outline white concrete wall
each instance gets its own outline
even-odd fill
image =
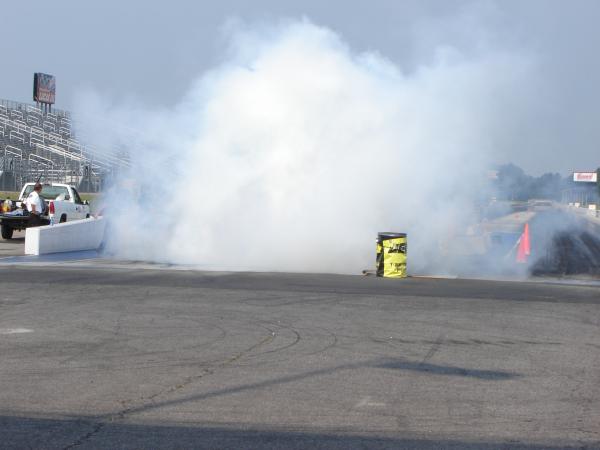
[[[44,254],[98,249],[104,237],[105,224],[105,220],[101,217],[96,219],[92,218],[57,224],[26,229],[25,244],[25,254],[32,255],[40,255]]]

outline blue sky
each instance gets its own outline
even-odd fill
[[[503,1],[429,0],[388,0],[348,1],[222,0],[218,2],[115,0],[92,2],[69,0],[14,2],[3,0],[1,9],[0,50],[2,61],[0,76],[0,98],[31,102],[33,73],[39,71],[57,76],[57,108],[70,109],[77,92],[90,88],[116,101],[131,100],[150,107],[168,107],[176,104],[199,76],[222,61],[227,47],[227,25],[235,21],[248,24],[277,22],[284,19],[305,17],[340,34],[354,51],[375,51],[387,57],[407,73],[432,59],[435,48],[448,45],[467,55],[492,49],[529,55],[537,66],[540,82],[526,88],[532,102],[542,104],[540,112],[523,124],[523,129],[548,130],[545,134],[538,132],[526,142],[535,148],[536,158],[546,150],[556,153],[562,149],[579,155],[572,168],[581,168],[600,163],[597,151],[600,131],[596,123],[600,112],[600,94],[597,86],[600,74],[597,44],[600,40],[600,2],[588,0],[570,2],[554,0]]]
[[[407,70],[429,56],[428,51],[436,45],[454,45],[466,51],[476,44],[467,30],[459,28],[455,19],[471,9],[474,20],[465,27],[480,27],[484,38],[503,46],[521,48],[538,53],[553,72],[548,74],[576,88],[581,84],[574,79],[573,66],[598,74],[595,52],[600,32],[596,26],[600,11],[600,2],[579,0],[575,2],[545,1],[521,1],[407,0],[333,1],[223,0],[218,2],[114,0],[95,2],[72,0],[13,2],[5,0],[2,6],[0,52],[3,56],[0,89],[0,97],[30,102],[32,73],[40,71],[57,75],[57,107],[69,107],[74,91],[83,86],[95,88],[119,96],[133,96],[153,104],[171,104],[176,102],[199,74],[219,62],[225,46],[226,24],[233,19],[250,23],[276,21],[285,18],[306,17],[339,33],[355,51],[376,50]],[[415,29],[430,29],[426,36],[421,32],[418,40],[414,38]]]

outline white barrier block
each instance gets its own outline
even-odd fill
[[[39,255],[51,253],[55,253],[75,251],[94,250],[99,248],[104,237],[105,221],[102,217],[85,219],[53,225],[30,228],[26,229],[25,242],[25,254],[30,255]]]

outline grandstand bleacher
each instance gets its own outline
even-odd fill
[[[0,190],[19,190],[24,183],[37,180],[40,176],[43,182],[57,182],[73,184],[83,192],[96,192],[101,190],[107,177],[116,170],[130,166],[126,156],[115,154],[109,151],[100,151],[89,144],[85,144],[76,136],[71,115],[67,111],[57,110],[45,112],[33,105],[5,100],[0,100]]]

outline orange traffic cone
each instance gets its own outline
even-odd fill
[[[527,258],[531,253],[529,231],[529,227],[528,223],[526,223],[522,234],[519,239],[519,241],[516,258],[516,263],[527,263]]]

